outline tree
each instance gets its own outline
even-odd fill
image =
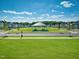
[[[9,29],[8,26],[8,22],[6,21],[7,17],[6,15],[4,18],[3,16],[3,20],[5,20],[1,22],[3,22],[3,30],[6,31]]]
[[[3,21],[0,21],[0,28],[2,31],[3,27]]]
[[[3,30],[6,31],[9,29],[8,26],[8,22],[4,20],[3,23]]]
[[[72,26],[71,22],[66,23],[68,24],[68,30],[72,29],[71,28],[71,24]]]
[[[56,23],[59,30],[61,28],[61,24],[64,22],[59,21],[61,22],[54,22],[55,25]]]
[[[56,21],[43,21],[44,24],[52,26],[53,24],[54,26],[54,28],[57,23]]]

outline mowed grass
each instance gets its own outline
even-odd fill
[[[51,40],[48,36],[48,39],[45,40],[44,38],[45,38],[44,36],[43,39],[38,40],[34,39],[35,37],[30,37],[33,38],[33,39],[28,39],[29,37],[25,38],[28,40],[17,39],[19,40],[11,40],[13,39],[10,40],[8,39],[9,37],[6,39],[4,39],[0,40],[0,59],[79,59],[79,40],[75,38],[73,39],[75,40],[67,39],[69,40],[65,40],[66,38],[66,36],[64,40],[64,38],[59,40],[60,39],[55,39]],[[38,38],[40,38],[39,36]],[[51,38],[53,38],[52,36]]]

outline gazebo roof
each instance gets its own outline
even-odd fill
[[[32,25],[32,26],[36,27],[40,27],[47,26],[43,23],[39,22]]]

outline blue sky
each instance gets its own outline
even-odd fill
[[[41,21],[75,21],[79,20],[79,5],[78,7],[79,3],[79,0],[0,0],[0,20],[4,20],[14,22],[14,21],[21,22],[26,22]]]

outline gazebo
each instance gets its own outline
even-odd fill
[[[46,25],[44,23],[40,22],[33,24],[32,27],[46,27]]]
[[[41,22],[38,22],[32,25],[33,29],[33,31],[47,31],[46,26],[45,24]]]

